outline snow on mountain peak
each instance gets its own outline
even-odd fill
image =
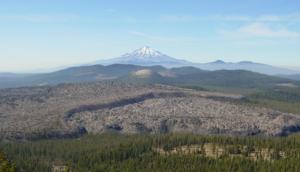
[[[128,53],[123,56],[124,57],[132,57],[147,58],[156,57],[165,56],[164,54],[160,53],[160,52],[153,49],[147,46],[145,46],[141,48],[136,50],[131,53]]]
[[[162,53],[147,46],[137,49],[130,53],[127,53],[119,57],[107,60],[101,62],[101,64],[131,64],[144,66],[163,65],[161,66],[175,67],[189,64],[191,63],[187,61],[174,58]]]

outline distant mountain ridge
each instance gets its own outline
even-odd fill
[[[229,62],[225,62],[221,60],[217,60],[217,61],[209,63],[197,64],[192,65],[205,70],[212,70],[210,71],[219,70],[246,70],[260,73],[270,75],[284,75],[299,74],[300,72],[300,71],[292,70],[279,67],[277,67],[265,64],[252,62],[250,61],[243,61],[235,63]]]
[[[160,65],[166,67],[176,67],[191,66],[206,70],[214,71],[215,70],[247,70],[264,74],[273,75],[285,75],[300,74],[300,71],[292,70],[273,66],[265,64],[257,63],[249,61],[243,61],[235,63],[230,62],[226,62],[219,60],[213,62],[207,63],[196,63],[171,57],[149,47],[145,46],[130,53],[126,53],[120,57],[107,60],[101,60],[94,63],[95,64],[109,65],[114,64],[131,64],[136,65],[147,66]]]
[[[300,81],[300,74],[296,74],[294,75],[280,75],[278,76],[282,77],[294,80]]]
[[[59,71],[45,74],[39,74],[20,77],[0,77],[0,88],[6,88],[30,86],[38,86],[55,85],[65,83],[79,83],[100,81],[109,80],[115,80],[116,82],[135,83],[160,84],[190,86],[208,86],[230,88],[272,88],[280,85],[287,84],[300,85],[297,81],[281,78],[243,70],[228,70],[208,71],[193,67],[187,67],[167,68],[160,66],[141,66],[126,64],[115,64],[107,66],[99,65],[90,66],[74,67]]]
[[[260,87],[291,84],[290,82],[295,82],[298,86],[298,81],[292,81],[289,79],[298,80],[296,75],[290,75],[298,72],[267,65],[246,61],[235,63],[230,63],[219,60],[209,63],[200,64],[174,58],[164,54],[149,47],[144,47],[129,53],[123,55],[123,56],[109,60],[96,62],[101,64],[72,67],[61,70],[55,72],[35,74],[24,74],[0,73],[0,88],[6,88],[30,86],[35,86],[54,85],[64,83],[90,82],[108,80],[117,80],[126,82],[170,84],[175,85],[179,84],[184,85],[201,85],[235,87]]]

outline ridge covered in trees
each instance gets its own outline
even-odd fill
[[[250,137],[206,136],[174,133],[163,135],[123,135],[113,134],[89,135],[76,139],[40,140],[41,141],[1,143],[0,147],[8,156],[9,159],[16,164],[17,171],[28,171],[32,172],[49,171],[56,167],[65,167],[64,170],[79,171],[150,171],[225,171],[244,171],[270,171],[274,172],[285,171],[298,171],[300,168],[300,135],[293,135],[288,137],[274,138]],[[203,145],[208,144],[223,146],[230,145],[230,149],[225,149],[225,154],[216,158],[205,156],[201,152],[185,153],[161,154],[154,150],[161,147],[164,151],[169,151],[182,146]],[[270,159],[259,158],[255,160],[246,157],[254,149],[265,150],[263,149],[274,150]],[[241,147],[248,148],[243,153],[239,152]],[[241,156],[229,156],[229,153],[234,154],[241,154]],[[281,152],[285,156],[278,156]]]

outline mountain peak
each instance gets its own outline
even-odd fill
[[[148,46],[144,46],[144,47],[138,49],[132,52],[133,53],[128,53],[123,56],[128,57],[130,56],[133,57],[147,58],[156,57],[166,56],[165,55],[158,51],[153,49]]]
[[[212,63],[216,64],[224,64],[226,63],[222,60],[217,60]]]
[[[145,46],[139,49],[143,50],[152,50],[152,48],[148,46]]]
[[[127,53],[119,57],[107,60],[97,62],[100,64],[108,65],[111,64],[131,64],[135,65],[148,66],[159,65],[167,67],[172,67],[185,66],[189,64],[191,65],[192,63],[187,61],[174,58],[160,52],[148,46],[144,46],[144,47],[137,49],[130,53]]]

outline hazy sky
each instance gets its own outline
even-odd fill
[[[300,66],[300,0],[294,0],[181,0],[43,0],[0,0],[0,71],[19,71],[58,67],[74,64],[88,63],[95,60],[113,58],[146,45],[151,47],[171,56],[197,62],[207,62],[219,59],[235,62],[245,60],[266,63],[281,66]]]

